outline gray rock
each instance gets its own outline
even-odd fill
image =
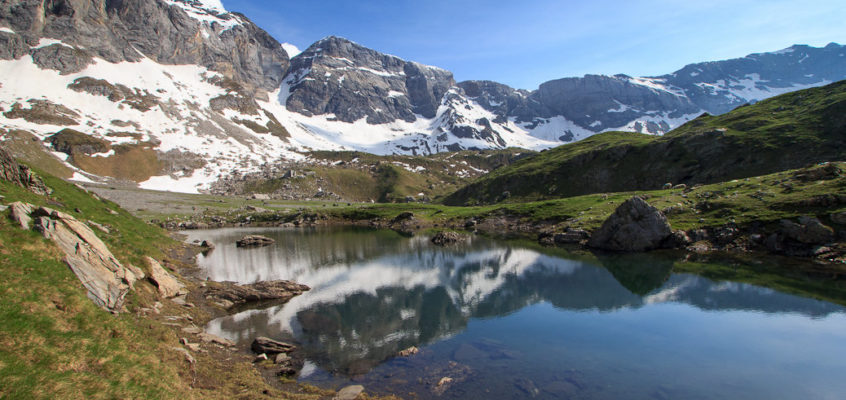
[[[437,232],[431,239],[431,242],[436,245],[443,246],[450,244],[454,244],[460,242],[466,241],[468,238],[467,236],[456,232],[448,231]]]
[[[295,349],[295,346],[291,344],[275,340],[265,337],[256,337],[251,345],[252,351],[258,354],[267,353],[265,354],[273,355],[281,353],[289,353]]]
[[[33,60],[40,68],[57,70],[63,75],[79,72],[92,63],[93,59],[87,51],[78,48],[74,48],[59,44],[55,44],[33,50],[31,54]]]
[[[11,210],[10,213],[10,217],[22,228],[20,229],[29,230],[32,219],[30,215],[34,209],[33,205],[26,203],[18,202],[14,202],[9,205]]]
[[[258,247],[267,246],[275,243],[275,240],[264,236],[258,235],[246,235],[236,242],[236,247]]]
[[[0,180],[5,180],[22,187],[26,188],[34,193],[41,195],[48,195],[52,193],[52,189],[48,188],[43,182],[40,177],[32,171],[29,167],[19,164],[9,152],[4,148],[0,146]]]
[[[640,197],[635,196],[621,204],[615,211],[591,237],[587,246],[599,249],[618,251],[642,251],[660,248],[666,239],[671,235],[672,231],[666,218],[659,210],[653,207]]]
[[[336,395],[332,400],[354,400],[364,391],[364,387],[361,385],[351,385],[345,387],[338,391]]]
[[[202,341],[202,342],[216,344],[228,347],[234,347],[235,343],[231,340],[220,337],[216,335],[204,332],[202,332],[197,335],[198,339]]]
[[[831,221],[837,224],[846,225],[846,212],[837,212],[839,213],[834,213],[830,214],[830,217]]]
[[[561,233],[557,233],[553,235],[553,242],[556,244],[577,244],[581,242],[590,238],[590,234],[586,231],[581,229],[571,228],[568,227],[565,231]]]
[[[780,220],[781,225],[780,230],[782,234],[789,238],[805,244],[824,244],[834,240],[834,232],[832,228],[824,225],[816,218],[804,216],[799,218],[798,223],[788,220]]]
[[[172,298],[186,293],[185,286],[163,268],[159,262],[150,257],[144,257],[144,259],[150,268],[150,279],[158,288],[159,295],[165,298]]]
[[[112,311],[121,311],[124,298],[130,289],[132,284],[144,275],[137,276],[132,269],[126,268],[115,258],[104,243],[86,225],[67,214],[42,207],[32,213],[37,217],[35,221],[35,229],[42,233],[44,237],[53,241],[62,251],[65,255],[63,260],[77,276],[88,291],[88,296],[98,305]]]
[[[230,304],[232,306],[245,303],[262,301],[275,300],[282,302],[309,290],[308,286],[303,285],[290,281],[279,280],[275,281],[263,281],[246,285],[239,285],[231,282],[213,283],[209,283],[206,289],[206,298],[218,303]]]

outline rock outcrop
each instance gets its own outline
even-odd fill
[[[651,250],[662,247],[666,239],[672,235],[672,231],[666,217],[656,208],[650,205],[640,197],[635,196],[620,205],[611,216],[609,216],[599,229],[592,234],[588,243],[589,247],[605,250],[632,252]]]
[[[26,188],[35,193],[41,195],[48,195],[52,192],[34,172],[26,166],[19,164],[7,150],[0,146],[0,179],[5,180]]]
[[[65,255],[63,260],[77,276],[88,291],[88,296],[99,306],[111,311],[121,311],[123,304],[123,300],[135,281],[144,277],[144,273],[136,268],[124,266],[116,259],[105,244],[82,222],[67,214],[44,207],[35,210],[32,214],[35,218],[35,229],[45,237],[53,241]]]
[[[9,27],[12,32],[0,32],[0,59],[17,59],[29,53],[40,67],[58,70],[62,75],[80,71],[97,57],[113,63],[124,61],[137,61],[145,56],[162,64],[188,64],[201,65],[218,72],[253,89],[274,90],[280,85],[289,63],[289,57],[280,44],[243,15],[209,7],[196,1],[186,0],[161,1],[157,0],[85,1],[57,0],[45,3],[39,0],[26,0],[0,3],[0,26]],[[42,38],[51,38],[62,42],[41,47],[37,45]]]

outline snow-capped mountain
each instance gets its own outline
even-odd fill
[[[718,114],[741,104],[789,91],[846,78],[844,47],[834,44],[821,48],[795,46],[776,53],[754,54],[740,59],[690,65],[670,75],[648,78],[591,75],[545,82],[535,91],[518,90],[493,82],[472,81],[456,83],[450,72],[377,52],[343,38],[327,37],[303,51],[279,42],[240,14],[226,11],[219,0],[51,0],[26,0],[0,4],[0,129],[29,131],[76,169],[75,178],[107,176],[139,182],[141,187],[182,191],[200,191],[224,175],[256,171],[261,165],[281,159],[301,159],[303,151],[322,149],[360,150],[380,154],[421,154],[475,148],[522,147],[532,149],[547,148],[613,129],[662,134],[705,111]],[[144,160],[144,168],[117,168]]]

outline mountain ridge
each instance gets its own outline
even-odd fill
[[[422,155],[459,150],[517,147],[540,151],[614,129],[662,134],[702,113],[702,106],[732,108],[753,98],[846,78],[844,46],[833,44],[821,49],[797,45],[779,53],[758,53],[731,63],[692,64],[671,76],[647,78],[593,75],[549,81],[534,91],[517,90],[495,82],[455,80],[449,71],[384,54],[343,38],[327,37],[291,58],[286,47],[241,14],[224,10],[217,1],[175,0],[25,1],[0,5],[0,73],[17,79],[4,81],[0,91],[0,129],[28,131],[75,170],[75,179],[99,179],[103,176],[132,181],[145,188],[194,192],[207,189],[219,179],[258,171],[263,166],[283,160],[301,160],[312,150],[352,150],[380,154]],[[67,128],[109,143],[104,152],[49,147],[52,135]],[[129,173],[122,167],[145,159],[151,167]],[[699,101],[680,95],[685,87]],[[712,81],[693,82],[695,73]]]

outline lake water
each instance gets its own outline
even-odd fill
[[[256,335],[298,341],[308,360],[298,380],[334,389],[356,382],[374,393],[393,393],[411,399],[515,399],[519,398],[636,399],[846,399],[846,310],[843,306],[742,283],[713,281],[696,275],[672,273],[674,259],[645,255],[584,257],[581,261],[560,251],[478,237],[465,244],[444,248],[431,245],[427,236],[404,237],[394,232],[350,228],[264,229],[230,229],[185,232],[191,240],[210,240],[218,247],[198,262],[209,280],[250,283],[262,280],[288,279],[309,285],[313,289],[283,305],[245,311],[212,321],[206,330],[248,346]],[[233,242],[248,233],[274,237],[276,245],[247,249],[236,248]],[[412,357],[396,357],[397,352],[416,345],[421,351]]]

